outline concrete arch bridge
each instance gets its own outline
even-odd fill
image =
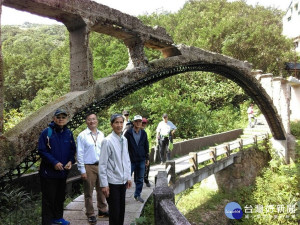
[[[259,82],[251,74],[251,66],[248,62],[244,62],[219,54],[188,46],[175,44],[164,28],[158,27],[153,28],[145,25],[137,18],[100,4],[87,0],[83,1],[77,0],[1,0],[0,4],[17,9],[53,19],[63,23],[68,29],[70,37],[70,80],[71,90],[68,94],[45,106],[7,132],[3,134],[3,69],[1,65],[0,80],[0,173],[1,181],[19,176],[37,160],[37,141],[41,130],[47,126],[56,108],[60,107],[67,109],[70,114],[71,119],[68,126],[73,130],[84,123],[85,114],[90,111],[98,112],[127,95],[145,86],[174,75],[191,71],[206,71],[219,74],[238,84],[253,100],[258,106],[265,117],[273,134],[274,139],[286,142],[286,133],[280,117],[271,99]],[[92,64],[93,62],[89,47],[89,32],[97,32],[107,34],[122,40],[127,47],[130,59],[126,70],[118,72],[108,77],[95,81],[93,77]],[[148,62],[144,53],[144,46],[161,51],[165,58]]]

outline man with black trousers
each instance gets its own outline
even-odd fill
[[[128,147],[127,140],[122,134],[123,125],[124,121],[122,114],[113,114],[110,120],[113,131],[102,141],[101,150],[99,160],[99,172],[100,186],[103,193],[106,198],[109,206],[109,225],[123,225],[124,221],[125,209],[125,205],[126,189],[131,188],[131,164],[128,152]]]
[[[128,148],[131,164],[131,175],[134,171],[135,177],[135,181],[136,187],[134,195],[135,200],[140,202],[142,203],[145,201],[141,198],[141,194],[143,186],[145,167],[145,165],[149,164],[149,145],[148,141],[147,134],[142,128],[142,116],[138,115],[135,115],[133,121],[133,128],[129,129],[125,134],[125,136],[128,141]]]
[[[43,130],[40,136],[38,144],[38,152],[42,159],[39,172],[41,181],[42,203],[42,225],[50,225],[55,224],[68,225],[71,223],[63,218],[63,209],[65,198],[66,181],[68,173],[75,161],[76,147],[72,132],[68,129],[66,125],[68,121],[68,115],[66,111],[62,109],[57,109],[53,116],[53,120],[46,129]]]

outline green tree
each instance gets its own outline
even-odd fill
[[[51,58],[62,58],[56,53],[54,57],[52,52],[59,53],[54,50],[64,45],[66,37],[66,30],[62,25],[50,26],[40,25],[35,27],[27,28],[4,26],[3,31],[4,35],[3,42],[4,67],[5,83],[5,102],[7,109],[20,107],[23,100],[32,101],[38,91],[48,86],[56,77],[59,69],[61,72],[61,67],[59,68],[52,64]]]
[[[140,18],[146,23],[153,26],[158,25],[165,27],[167,31],[173,38],[176,43],[182,43],[227,55],[238,59],[244,61],[246,60],[253,64],[253,69],[260,69],[267,73],[272,73],[279,76],[283,72],[284,62],[294,60],[295,56],[292,51],[293,47],[293,42],[282,35],[282,17],[285,12],[272,8],[267,8],[260,6],[251,6],[246,4],[246,1],[227,2],[226,0],[191,0],[184,5],[182,10],[174,14],[153,14],[149,16],[144,16]]]

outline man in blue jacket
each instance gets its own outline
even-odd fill
[[[61,109],[57,109],[54,114],[53,120],[46,129],[43,130],[40,136],[38,146],[38,152],[42,159],[39,172],[40,174],[42,198],[42,225],[60,224],[67,225],[71,223],[63,219],[63,206],[65,198],[66,179],[67,179],[68,172],[71,168],[73,163],[75,163],[75,159],[76,147],[72,132],[66,127],[68,120],[68,116],[65,110]]]
[[[134,195],[135,200],[136,200],[143,203],[144,201],[140,196],[142,191],[143,185],[144,176],[145,168],[145,164],[148,165],[149,163],[149,145],[147,136],[146,132],[142,129],[142,116],[138,115],[135,115],[133,121],[133,128],[129,129],[125,134],[126,139],[127,137],[128,143],[128,148],[131,164],[131,175],[134,171],[135,177],[135,181],[136,187]]]

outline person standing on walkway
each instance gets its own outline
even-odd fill
[[[149,145],[147,136],[146,132],[142,129],[141,130],[142,124],[142,116],[138,115],[135,115],[133,121],[133,128],[129,129],[125,134],[125,136],[128,141],[128,148],[131,164],[131,175],[134,171],[135,177],[135,182],[136,186],[134,196],[135,200],[140,202],[143,203],[144,201],[140,196],[142,191],[145,169],[145,165],[149,165]]]
[[[169,142],[173,142],[173,138],[172,138],[177,128],[172,122],[168,120],[168,116],[165,112],[162,117],[163,120],[159,123],[156,130],[158,143],[159,143],[159,147],[161,162],[161,164],[165,163],[167,157],[167,160],[170,160],[170,149],[168,148],[169,144]]]
[[[66,191],[65,191],[68,172],[71,169],[72,165],[75,161],[76,147],[72,132],[67,128],[68,116],[66,111],[62,109],[57,109],[54,114],[53,120],[46,129],[43,130],[39,138],[38,147],[38,152],[41,157],[41,161],[39,173],[40,174],[42,198],[42,225],[47,225],[58,224],[67,225],[71,223],[63,219],[63,210]]]
[[[97,129],[98,123],[97,116],[93,113],[91,113],[86,116],[86,120],[87,128],[78,135],[77,140],[77,160],[78,170],[80,171],[83,182],[84,197],[85,201],[86,215],[88,218],[88,222],[94,225],[97,221],[94,211],[93,202],[93,192],[94,188],[96,189],[97,199],[98,217],[108,217],[108,207],[106,199],[104,195],[101,190],[100,185],[98,173],[98,166],[101,148],[101,144],[104,138],[104,134]]]
[[[146,162],[145,166],[144,181],[147,187],[151,187],[151,185],[148,178],[149,178],[150,166],[150,160],[148,160],[149,163],[147,164]],[[149,121],[145,118],[142,118],[142,125],[141,129],[145,130],[145,131],[147,135],[147,137],[150,137],[150,130],[148,129],[146,129],[148,122]]]
[[[99,163],[99,173],[100,185],[101,189],[107,200],[109,207],[109,225],[123,225],[124,221],[125,210],[125,206],[126,188],[131,188],[131,165],[128,150],[128,145],[127,140],[122,134],[123,125],[124,121],[122,114],[113,114],[110,120],[113,131],[102,141]]]
[[[255,126],[257,121],[255,117],[253,107],[255,106],[252,104],[250,104],[249,108],[247,110],[248,115],[249,127],[252,128]],[[252,122],[253,120],[253,124]]]
[[[127,130],[132,127],[132,123],[129,118],[129,112],[126,110],[125,110],[122,112],[124,120],[123,127],[122,132],[123,130],[123,136]]]

